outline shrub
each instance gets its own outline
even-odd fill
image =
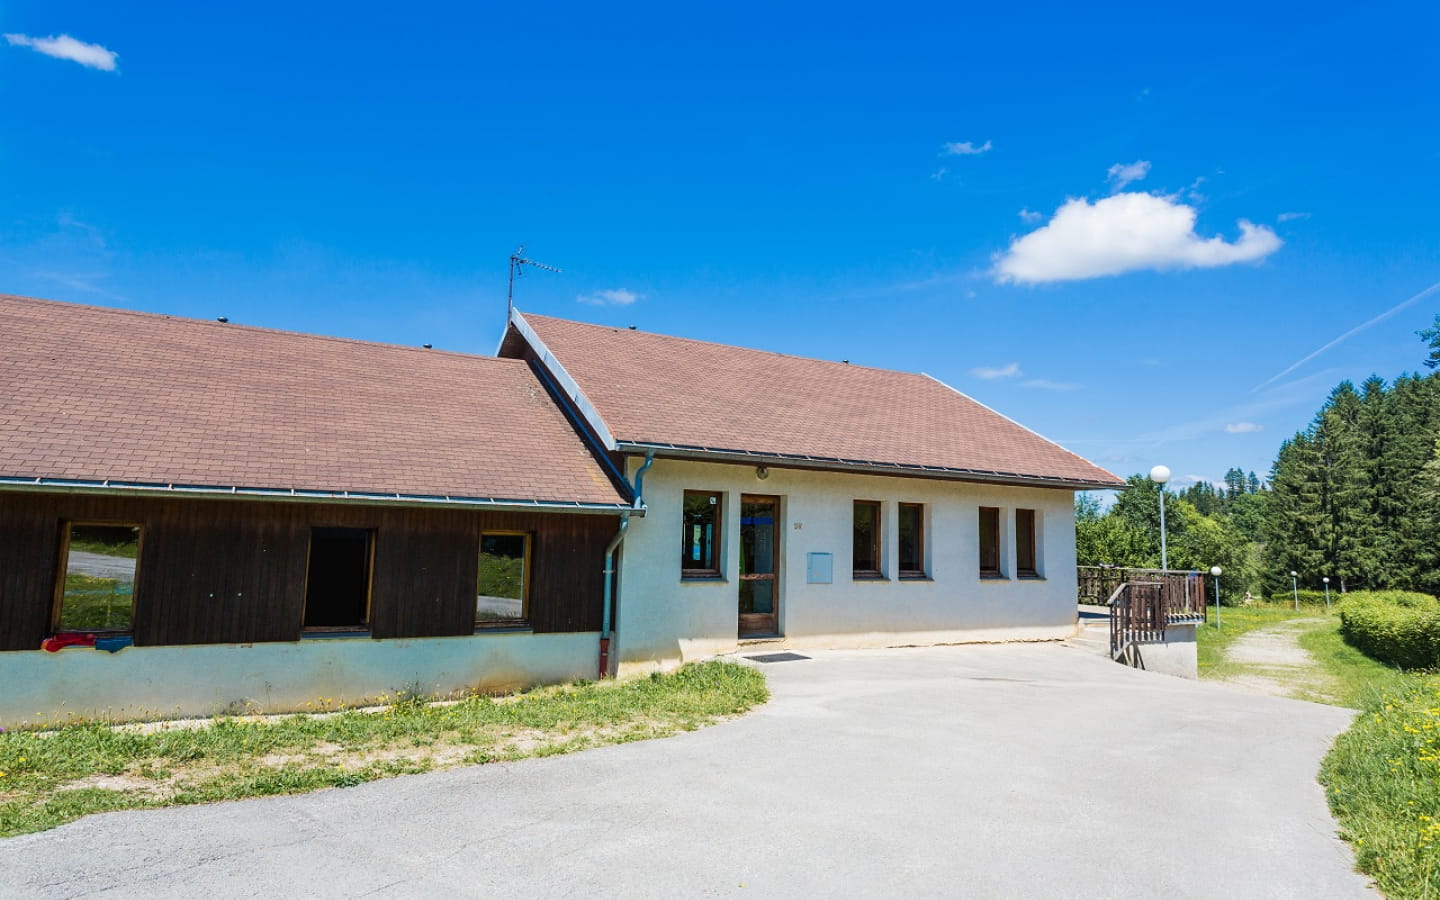
[[[1285,605],[1293,604],[1297,595],[1300,605],[1324,605],[1326,600],[1325,592],[1306,589],[1301,589],[1295,592],[1288,590],[1272,593],[1268,598],[1271,603]],[[1330,599],[1332,603],[1337,602],[1341,599],[1342,595],[1332,590]]]
[[[1440,600],[1425,594],[1400,591],[1364,591],[1347,594],[1340,607],[1341,631],[1347,641],[1361,651],[1379,661],[1407,669],[1440,667]]]

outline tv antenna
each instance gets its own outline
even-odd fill
[[[529,266],[556,273],[562,273],[561,269],[534,261],[523,256],[525,246],[521,245],[509,258],[509,279],[507,293],[507,322],[513,312],[513,289],[516,278],[524,274],[521,266]]]

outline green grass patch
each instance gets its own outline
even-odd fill
[[[376,779],[471,764],[559,754],[601,745],[656,738],[696,729],[744,712],[769,698],[762,674],[750,668],[728,662],[705,662],[636,680],[547,687],[504,697],[471,696],[447,705],[400,697],[379,712],[345,711],[323,715],[299,714],[268,720],[219,718],[200,728],[116,728],[100,723],[78,723],[47,731],[17,731],[0,734],[0,837],[43,830],[94,812],[190,804],[351,786]]]
[[[1355,847],[1358,868],[1373,878],[1389,899],[1440,897],[1440,678],[1389,671],[1390,687],[1367,706],[1350,730],[1340,736],[1323,763],[1320,777],[1343,837]]]
[[[1321,701],[1356,709],[1365,709],[1374,706],[1381,697],[1394,690],[1408,687],[1414,683],[1415,676],[1371,658],[1346,642],[1341,632],[1339,618],[1331,617],[1323,624],[1299,635],[1299,645],[1310,654],[1322,671],[1331,676],[1332,696]]]

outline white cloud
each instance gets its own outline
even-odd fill
[[[577,302],[593,305],[607,305],[626,306],[631,305],[643,297],[642,296],[626,289],[603,290],[590,294],[583,294],[576,297]]]
[[[1044,214],[1039,212],[1029,210],[1028,208],[1022,208],[1017,215],[1027,224],[1036,224],[1044,219]]]
[[[45,55],[78,63],[84,66],[107,71],[115,71],[117,54],[98,44],[85,43],[65,34],[43,38],[32,37],[24,34],[8,33],[3,36],[11,46],[27,47]]]
[[[951,156],[966,155],[978,155],[983,154],[991,150],[993,146],[991,140],[986,140],[983,145],[978,146],[969,141],[959,142],[949,142],[944,145],[944,153]]]
[[[1221,266],[1260,260],[1279,249],[1283,243],[1270,228],[1239,220],[1240,238],[1228,243],[1223,237],[1203,238],[1195,232],[1196,209],[1171,198],[1140,192],[1119,193],[1092,203],[1083,197],[1069,200],[1058,209],[1049,223],[1034,231],[1013,239],[1008,249],[995,255],[991,274],[998,282],[1027,284],[1096,278],[1137,271]]]
[[[1065,392],[1077,390],[1081,387],[1079,384],[1068,382],[1059,382],[1039,378],[1035,379],[1031,379],[1021,382],[1021,387]]]
[[[1112,165],[1108,171],[1108,177],[1115,191],[1119,191],[1134,181],[1143,180],[1150,173],[1151,165],[1149,161],[1141,160],[1133,163]]]
[[[1237,434],[1256,433],[1264,430],[1264,425],[1246,421],[1242,422],[1227,424],[1224,429],[1227,434]]]
[[[1277,217],[1277,221],[1282,223],[1297,220],[1302,220],[1310,218],[1311,214],[1306,212],[1282,212]]]
[[[939,181],[943,179],[948,172],[948,168],[941,166],[929,176],[932,180]]]
[[[1022,372],[1017,362],[1013,362],[1001,367],[977,367],[970,370],[971,375],[984,380],[994,380],[1021,376]]]

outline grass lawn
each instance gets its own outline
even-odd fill
[[[380,778],[490,762],[560,754],[602,745],[654,738],[696,729],[744,712],[769,698],[762,674],[750,668],[727,662],[706,662],[632,681],[572,684],[501,697],[474,696],[446,705],[400,699],[378,712],[344,711],[320,715],[300,714],[264,721],[221,717],[200,728],[74,724],[50,731],[17,731],[0,734],[0,837],[47,829],[94,812],[190,804],[351,786]]]

